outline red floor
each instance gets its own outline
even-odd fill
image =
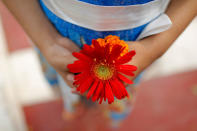
[[[143,82],[141,84],[138,88],[138,93],[136,102],[133,111],[130,115],[124,122],[119,130],[122,131],[197,131],[197,70],[192,72],[184,73]],[[24,106],[24,111],[26,116],[26,120],[30,128],[34,131],[98,131],[107,131],[110,130],[106,128],[106,123],[99,112],[99,110],[95,109],[89,109],[88,111],[71,122],[63,120],[62,113],[62,105],[61,101],[54,101],[52,102],[45,103],[34,105],[28,105]],[[91,125],[91,127],[88,126]]]
[[[160,78],[145,82],[140,85],[136,105],[132,113],[129,118],[124,124],[125,126],[128,125],[126,128],[127,130],[148,131],[197,131],[197,70],[192,72],[184,73],[166,77]]]

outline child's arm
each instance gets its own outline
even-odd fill
[[[67,64],[73,63],[74,59],[74,58],[71,53],[75,51],[79,50],[77,46],[69,40],[67,38],[63,38],[52,25],[46,17],[42,11],[40,6],[38,0],[3,0],[3,1],[8,8],[16,18],[23,27],[27,33],[31,38],[43,54],[47,60],[63,77],[66,81],[66,74],[67,68],[66,70]]]
[[[197,0],[171,0],[171,2],[166,12],[167,14],[170,18],[172,22],[172,27],[168,30],[159,34],[154,35],[137,42],[132,42],[130,43],[131,47],[131,49],[135,49],[137,53],[133,60],[131,64],[137,65],[139,69],[136,73],[136,75],[138,74],[158,58],[163,55],[166,51],[184,30],[192,20],[197,14]]]

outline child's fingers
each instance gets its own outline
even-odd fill
[[[77,88],[73,88],[71,89],[72,93],[77,94],[81,94],[75,89]]]
[[[67,77],[66,75],[67,80],[73,83],[74,81],[74,74],[71,73],[67,73]]]
[[[61,76],[66,84],[71,88],[75,87],[73,86],[73,82],[74,78],[71,78],[75,76],[71,76],[73,75],[68,72],[58,72]],[[70,74],[69,76],[67,75]]]
[[[65,79],[64,77],[66,83],[71,87],[71,91],[72,93],[84,96],[86,96],[87,93],[80,94],[80,92],[76,90],[78,89],[73,85],[74,79],[74,74],[72,73],[67,72],[65,76],[64,74]]]

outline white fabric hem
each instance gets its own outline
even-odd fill
[[[146,26],[146,27],[138,37],[137,40],[139,40],[145,38],[145,37],[160,33],[167,30],[171,27],[172,23],[170,19],[166,14],[162,14],[162,15],[158,17],[158,18],[154,20]]]
[[[111,31],[122,30],[131,29],[140,26],[149,22],[157,17],[162,14],[163,14],[169,2],[169,0],[155,0],[151,2],[149,2],[145,4],[136,5],[122,6],[101,6],[90,4],[83,2],[75,0],[43,0],[44,4],[56,15],[64,20],[76,25],[97,31]]]

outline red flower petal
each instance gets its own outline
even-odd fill
[[[86,44],[85,45],[84,43],[83,48],[80,52],[90,57],[92,57],[91,53],[92,54],[94,50],[91,46],[90,46]]]
[[[94,39],[93,38],[92,43],[93,45],[96,50],[101,48],[101,47],[98,41]]]
[[[90,75],[90,73],[86,71],[83,72],[74,76],[74,80],[76,81],[81,80],[85,81],[83,80],[87,79],[88,75]]]
[[[104,96],[105,96],[105,91],[104,88],[101,92],[99,99],[98,97],[97,100],[100,99],[99,104],[102,104]]]
[[[102,104],[103,99],[103,95],[100,99],[99,104]]]
[[[118,69],[118,71],[129,76],[134,76],[135,74],[131,71],[123,69]]]
[[[87,77],[91,77],[90,76],[89,72],[85,72],[87,71],[83,72],[79,74],[77,74],[81,76],[77,76],[77,79],[74,75],[75,79],[75,80],[73,84],[74,85],[80,85],[87,79],[89,78]]]
[[[93,93],[92,101],[96,101],[98,97],[99,97],[101,92],[103,89],[103,85],[102,81],[100,81],[98,86],[94,94]]]
[[[78,88],[80,89],[80,93],[82,94],[87,90],[88,90],[91,85],[93,81],[93,78],[91,77],[87,77],[89,78],[84,81],[83,82]]]
[[[107,44],[105,47],[105,51],[104,49],[105,55],[104,54],[106,61],[108,61],[110,53],[110,44]]]
[[[106,97],[106,93],[104,89],[104,100],[105,102],[107,98]]]
[[[121,94],[122,92],[122,97],[120,98],[124,98],[125,96],[129,97],[128,93],[126,89],[123,84],[124,83],[122,83],[117,79],[114,80],[114,81],[119,87]]]
[[[133,82],[129,79],[119,73],[118,74],[119,79],[120,79],[125,82],[129,84],[133,84]]]
[[[87,95],[88,100],[93,94],[99,82],[97,79],[96,79],[90,89]]]
[[[72,55],[79,59],[83,61],[90,62],[92,61],[92,59],[85,55],[81,53],[74,52],[73,54],[72,52]]]
[[[81,78],[82,77],[84,76],[81,76],[85,73],[80,73],[76,75],[74,75],[74,80],[77,80]]]
[[[104,91],[106,90],[102,90],[100,97],[99,105],[100,104],[101,104],[103,100],[105,93]]]
[[[136,51],[131,51],[127,53],[123,56],[119,58],[116,62],[116,64],[121,64],[128,63],[136,53],[134,52]]]
[[[72,84],[78,85],[81,85],[90,75],[88,72],[84,72],[79,75],[82,76],[75,80],[76,81]],[[77,91],[78,91],[82,90],[80,88],[80,86],[78,86]]]
[[[86,63],[82,61],[78,61],[80,60],[76,61],[72,64],[68,64],[67,67],[68,68],[70,72],[75,73],[79,73],[87,69],[89,69],[89,65]]]
[[[93,39],[92,42],[92,43],[94,47],[94,52],[92,54],[93,57],[95,57],[100,60],[104,58],[105,58],[105,47],[102,47],[99,43],[98,41]]]
[[[113,92],[112,91],[111,87],[108,81],[107,80],[105,87],[105,94],[108,100],[108,103],[111,104],[114,100]]]
[[[121,99],[122,97],[122,95],[117,84],[116,84],[114,80],[110,80],[109,82],[111,86],[113,94],[115,95],[117,99]]]
[[[137,67],[133,65],[120,65],[118,66],[119,68],[120,69],[132,71],[136,71],[137,69]]]
[[[120,53],[125,49],[120,45],[114,45],[110,54],[109,62],[114,61],[120,56]]]

